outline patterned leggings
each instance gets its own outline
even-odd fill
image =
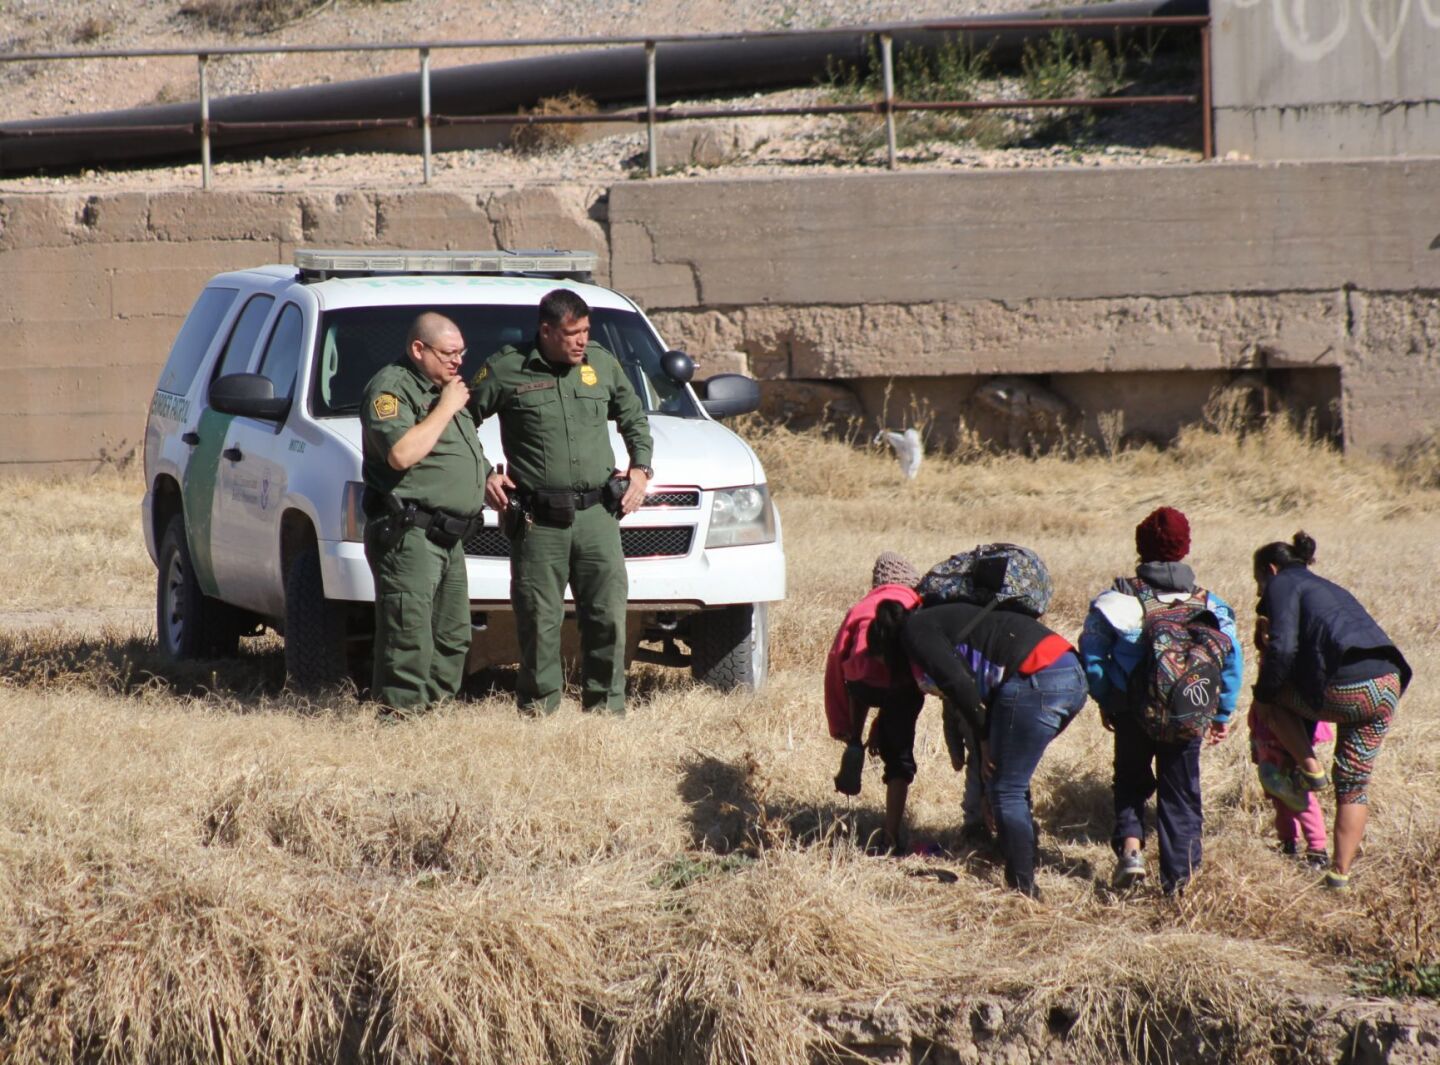
[[[1317,709],[1312,706],[1291,686],[1287,685],[1279,694],[1276,704],[1306,720],[1334,722],[1338,726],[1333,768],[1337,804],[1368,804],[1366,787],[1373,772],[1378,752],[1400,699],[1401,685],[1398,673],[1390,673],[1374,679],[1330,686],[1325,689],[1323,705]]]

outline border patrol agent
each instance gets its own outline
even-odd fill
[[[566,581],[573,590],[581,641],[584,708],[624,712],[624,643],[628,582],[616,518],[640,507],[651,475],[652,440],[643,406],[615,355],[589,340],[590,308],[576,292],[558,288],[540,299],[537,336],[527,351],[505,346],[471,379],[472,406],[477,422],[497,412],[509,471],[491,473],[486,483],[486,500],[504,514],[510,506],[511,591],[520,647],[517,699],[523,712],[551,712],[559,706],[563,681],[560,641]],[[626,445],[629,458],[628,482],[615,474],[607,424],[613,418]]]
[[[361,408],[366,555],[376,586],[375,652],[372,696],[383,705],[381,713],[415,711],[458,693],[471,637],[468,584],[463,543],[479,522],[485,481],[490,472],[467,403],[471,395],[459,373],[466,348],[458,326],[443,316],[429,311],[417,317],[410,330],[404,357],[377,372],[366,387]]]

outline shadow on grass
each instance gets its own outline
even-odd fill
[[[883,792],[876,792],[875,801],[804,803],[770,795],[771,784],[753,757],[734,764],[706,754],[685,762],[678,791],[688,808],[687,818],[694,848],[721,854],[740,853],[754,855],[765,848],[785,843],[818,848],[849,843],[874,853],[884,853]],[[999,858],[992,845],[963,835],[958,819],[954,826],[926,836],[946,855],[958,861],[990,861]]]
[[[76,635],[57,630],[20,632],[0,632],[0,673],[12,687],[38,691],[82,691],[125,696],[161,689],[180,696],[216,695],[250,704],[281,693],[284,683],[284,659],[282,646],[273,636],[244,640],[239,657],[176,662],[162,655],[153,638],[119,635]]]
[[[1055,780],[1045,791],[1037,804],[1037,818],[1044,830],[1066,843],[1079,844],[1108,844],[1113,820],[1113,798],[1109,775],[1087,774]]]

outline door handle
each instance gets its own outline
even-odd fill
[[[182,442],[191,447],[198,446],[201,441],[199,433],[192,430],[182,434]]]
[[[226,459],[233,462],[239,462],[244,458],[243,453],[239,447],[233,446],[225,449],[221,455]]]

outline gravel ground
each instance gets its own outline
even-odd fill
[[[265,35],[219,34],[183,12],[187,4],[217,0],[0,0],[0,53],[152,47],[195,47],[198,42],[248,45],[707,32],[755,28],[808,28],[1016,11],[1026,0],[961,0],[951,3],[904,0],[606,0],[510,0],[457,4],[444,0],[334,0],[299,21]],[[194,99],[195,70],[192,59],[143,58],[0,64],[0,121]],[[884,167],[883,134],[853,118],[755,119],[729,125],[745,145],[738,157],[718,167],[673,166],[668,179],[699,174],[822,172]],[[594,139],[548,155],[524,156],[508,150],[460,150],[436,154],[434,184],[440,187],[506,186],[524,183],[607,182],[644,173],[644,134],[595,126]],[[966,142],[933,141],[904,147],[899,157],[906,167],[989,168],[1162,164],[1195,161],[1199,154],[1187,147],[1149,146],[1175,137],[1092,137],[1096,146],[983,149]],[[215,172],[216,187],[246,189],[412,185],[421,182],[419,154],[352,152],[218,162]],[[211,61],[211,76],[216,96],[413,70],[413,52],[354,56],[229,57]],[[89,190],[199,186],[199,162],[183,166],[0,179],[0,191]],[[446,65],[535,54],[534,50],[501,49],[447,55]],[[812,89],[759,95],[749,103],[812,101],[821,91]],[[1131,125],[1173,119],[1138,114],[1125,120]]]

